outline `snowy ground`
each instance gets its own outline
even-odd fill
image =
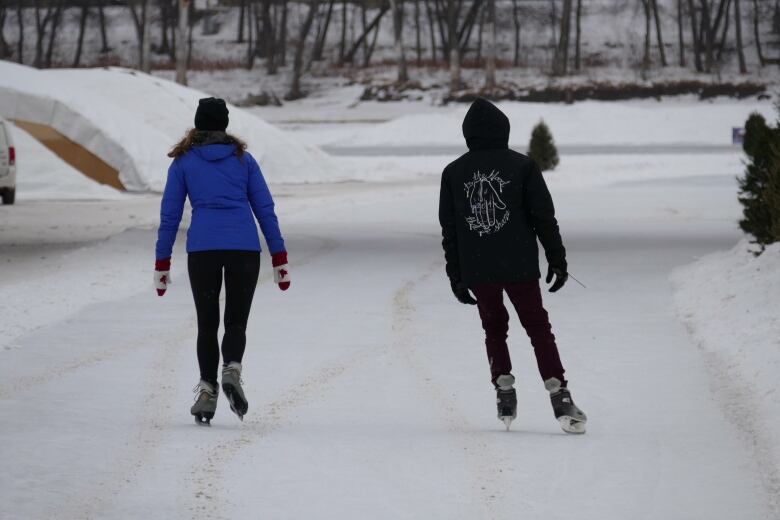
[[[738,239],[733,178],[722,172],[693,178],[682,168],[664,171],[664,177],[572,187],[550,176],[573,272],[589,289],[573,285],[546,299],[577,401],[590,415],[589,433],[579,438],[564,435],[554,420],[522,329],[513,321],[511,338],[520,398],[520,416],[509,434],[497,420],[476,311],[455,302],[444,279],[436,218],[436,176],[398,183],[276,187],[280,216],[294,264],[294,287],[284,294],[271,285],[266,261],[249,328],[245,377],[251,412],[242,425],[221,401],[212,429],[194,427],[189,414],[190,388],[197,381],[194,317],[180,237],[173,263],[174,286],[164,298],[156,298],[149,282],[157,200],[135,197],[116,203],[25,203],[0,209],[0,219],[21,237],[38,236],[35,246],[2,235],[5,264],[0,284],[0,301],[15,301],[11,320],[5,320],[0,369],[0,445],[9,470],[0,476],[0,518],[221,518],[244,517],[291,518],[571,518],[570,506],[584,519],[625,518],[777,518],[778,487],[740,429],[727,421],[705,361],[675,314],[668,273],[705,253],[731,246]],[[66,234],[49,229],[49,215],[62,213]]]
[[[163,299],[153,293],[151,275],[159,198],[103,193],[18,131],[19,180],[17,205],[0,207],[0,442],[7,471],[0,473],[0,518],[481,518],[534,518],[577,519],[774,519],[780,516],[776,398],[776,293],[755,268],[777,278],[772,255],[751,263],[741,248],[677,270],[709,253],[732,248],[739,239],[735,176],[743,167],[736,149],[567,153],[566,144],[634,143],[642,135],[655,144],[727,145],[729,131],[755,109],[771,115],[771,103],[750,101],[698,104],[690,100],[550,107],[544,112],[564,151],[559,169],[546,175],[556,202],[572,272],[588,289],[572,284],[546,300],[575,398],[591,419],[586,436],[565,436],[553,418],[528,342],[516,319],[509,331],[520,402],[520,415],[508,434],[497,418],[477,312],[454,301],[445,278],[437,218],[438,174],[453,155],[397,155],[393,145],[414,129],[426,145],[455,146],[432,129],[457,119],[461,107],[424,107],[420,104],[350,104],[354,88],[282,109],[255,109],[311,145],[359,142],[375,155],[338,157],[341,174],[363,182],[272,185],[293,266],[292,290],[282,294],[271,282],[267,255],[249,326],[244,378],[251,411],[241,424],[222,398],[212,428],[197,428],[189,415],[192,387],[197,381],[194,316],[181,232],[173,258],[173,285]],[[542,108],[510,104],[516,143],[523,143],[524,116]],[[748,377],[753,376],[767,402],[755,408]],[[686,118],[708,117],[705,131],[685,130]],[[578,133],[555,122],[601,123]],[[733,312],[755,311],[749,317],[732,322]],[[725,271],[724,284],[706,284]],[[765,341],[765,351],[748,344]]]

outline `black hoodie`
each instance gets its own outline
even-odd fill
[[[484,99],[477,99],[471,106],[463,122],[463,132],[469,151],[447,166],[442,175],[439,211],[439,218],[442,229],[447,274],[451,280],[470,284],[484,282],[505,283],[540,279],[537,237],[544,247],[548,264],[566,270],[565,252],[554,212],[553,202],[539,168],[533,160],[508,148],[510,121],[495,105]]]

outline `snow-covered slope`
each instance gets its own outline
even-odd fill
[[[47,199],[105,200],[122,198],[126,196],[110,187],[94,182],[72,167],[23,130],[13,125],[9,125],[15,144],[17,156],[17,201]]]
[[[746,100],[720,99],[702,102],[691,96],[659,102],[652,100],[620,102],[585,101],[573,104],[504,102],[497,105],[509,116],[511,126],[510,143],[516,146],[528,143],[533,126],[541,120],[547,122],[557,143],[568,145],[638,145],[659,144],[682,145],[730,145],[732,127],[741,127],[751,112],[758,111],[771,120],[776,116],[771,101],[754,99]],[[362,129],[335,142],[327,143],[335,146],[417,146],[421,145],[450,146],[465,146],[460,127],[469,105],[458,105],[432,113],[408,114],[366,130]]]
[[[199,99],[208,95],[202,92],[134,71],[116,68],[92,69],[39,70],[0,60],[0,116],[48,125],[100,157],[119,172],[121,181],[131,191],[162,190],[170,160],[166,156],[167,151],[193,123],[193,116]],[[302,145],[293,138],[258,118],[230,105],[230,131],[245,139],[271,182],[315,182],[321,180],[328,170],[328,157],[315,148]]]
[[[780,243],[768,247],[764,253],[756,258],[751,251],[757,249],[744,240],[731,250],[712,254],[674,272],[672,280],[676,287],[675,300],[678,312],[687,325],[714,374],[714,387],[719,400],[724,404],[727,415],[742,431],[758,460],[763,461],[764,480],[780,486],[780,429],[780,407],[778,374],[780,367]]]

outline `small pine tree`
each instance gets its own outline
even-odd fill
[[[780,128],[774,128],[768,125],[764,117],[757,113],[752,113],[746,122],[743,148],[748,158],[747,166],[744,176],[739,179],[740,192],[739,199],[743,206],[743,219],[739,222],[742,230],[752,235],[757,243],[763,247],[776,240],[772,232],[773,213],[769,199],[770,175],[776,167],[775,143],[780,139]]]
[[[548,126],[541,120],[533,129],[529,145],[528,154],[537,164],[542,171],[552,170],[558,165],[559,161],[558,153],[552,136]]]

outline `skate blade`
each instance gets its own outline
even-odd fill
[[[243,422],[243,417],[245,414],[246,409],[248,409],[248,406],[245,402],[244,409],[245,409],[244,413],[241,412],[236,404],[235,396],[237,395],[234,391],[232,385],[223,385],[223,390],[225,394],[228,399],[230,408],[233,413]]]
[[[510,417],[502,417],[501,419],[504,424],[505,424],[506,430],[507,431],[509,431],[513,419]]]
[[[206,418],[199,415],[194,417],[195,423],[200,426],[209,427],[211,426],[210,422],[211,418]]]
[[[558,420],[563,431],[567,433],[574,434],[584,434],[586,431],[586,422],[581,420],[575,419],[569,416],[560,416]]]

